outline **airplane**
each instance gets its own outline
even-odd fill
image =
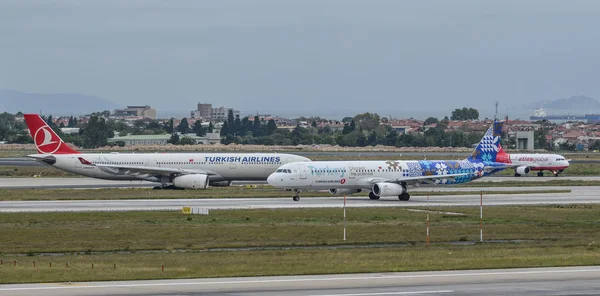
[[[383,196],[396,196],[403,201],[407,201],[411,198],[408,192],[408,187],[419,187],[423,185],[440,185],[465,183],[494,173],[513,166],[509,164],[499,163],[496,158],[498,152],[502,127],[502,122],[494,122],[487,131],[470,157],[463,160],[430,160],[408,161],[399,160],[377,161],[315,161],[308,163],[290,163],[283,165],[267,178],[267,182],[272,186],[295,192],[292,200],[299,201],[299,192],[304,191],[310,191],[329,190],[330,194],[339,195],[353,194],[363,191],[369,191],[369,199],[376,200]]]
[[[500,147],[497,157],[497,162],[514,165],[515,172],[513,176],[518,177],[523,176],[528,174],[532,171],[538,171],[537,176],[542,178],[544,174],[543,171],[546,170],[551,171],[555,177],[564,172],[565,169],[569,167],[569,160],[562,156],[557,154],[509,154],[504,151],[501,146]]]
[[[211,186],[228,186],[233,181],[263,181],[282,164],[304,162],[311,160],[298,155],[274,153],[125,153],[81,153],[68,146],[46,123],[38,114],[25,114],[24,117],[39,154],[27,155],[28,158],[68,172],[94,178],[110,180],[145,181],[157,182],[161,184],[153,189],[205,189]]]

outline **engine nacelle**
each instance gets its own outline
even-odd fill
[[[407,189],[406,187],[399,184],[393,183],[387,183],[383,182],[381,183],[377,183],[373,185],[372,192],[377,196],[398,196],[403,193],[406,193]]]
[[[526,175],[530,173],[530,168],[526,166],[520,166],[515,169],[515,172],[520,175]]]
[[[359,193],[363,190],[359,189],[330,189],[329,192],[333,195],[347,195],[357,193]]]
[[[192,174],[190,175],[186,175],[175,177],[173,180],[173,185],[178,188],[195,189],[204,189],[208,188],[209,184],[209,179],[207,175],[201,174]]]

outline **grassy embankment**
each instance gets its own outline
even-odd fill
[[[25,213],[0,215],[0,258],[4,260],[0,268],[0,283],[206,277],[403,271],[548,266],[588,265],[600,264],[600,205],[575,205],[571,206],[489,207],[484,209],[484,240],[508,240],[512,242],[475,243],[479,237],[479,209],[475,207],[433,208],[436,212],[430,214],[432,247],[425,247],[425,213],[403,208],[364,208],[347,210],[348,241],[342,241],[342,211],[337,209],[239,210],[212,211],[209,216],[187,216],[172,212],[78,213]],[[255,250],[226,251],[214,248],[239,248],[259,247]],[[353,245],[361,248],[343,248],[339,245]]]

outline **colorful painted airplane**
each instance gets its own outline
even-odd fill
[[[494,173],[513,166],[508,164],[500,163],[496,159],[500,146],[502,123],[496,121],[487,131],[470,157],[463,160],[431,160],[409,161],[398,160],[378,161],[315,161],[308,163],[290,163],[283,165],[266,179],[270,185],[295,192],[292,200],[299,201],[299,192],[304,191],[310,191],[329,190],[332,194],[339,195],[358,193],[362,191],[370,191],[369,198],[375,200],[383,196],[398,196],[399,200],[407,201],[410,197],[407,189],[413,186],[454,184],[465,183]]]
[[[68,172],[94,178],[111,180],[148,181],[160,183],[155,189],[175,189],[179,188],[196,189],[205,189],[209,186],[227,186],[233,181],[263,181],[280,166],[285,163],[310,161],[310,159],[297,155],[273,153],[127,153],[81,153],[71,148],[36,114],[25,114],[25,119],[39,154],[28,155],[27,157],[34,160]]]
[[[528,174],[532,171],[538,171],[537,176],[542,177],[544,176],[543,170],[551,171],[555,177],[564,172],[565,169],[569,167],[569,160],[561,155],[555,154],[508,154],[500,147],[497,157],[497,162],[513,165],[515,170],[514,176],[517,177],[523,176]]]

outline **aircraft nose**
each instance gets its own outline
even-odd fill
[[[277,181],[276,183],[277,178],[275,173],[272,174],[271,173],[267,179],[267,183],[272,186],[276,186],[277,184],[276,185]]]

